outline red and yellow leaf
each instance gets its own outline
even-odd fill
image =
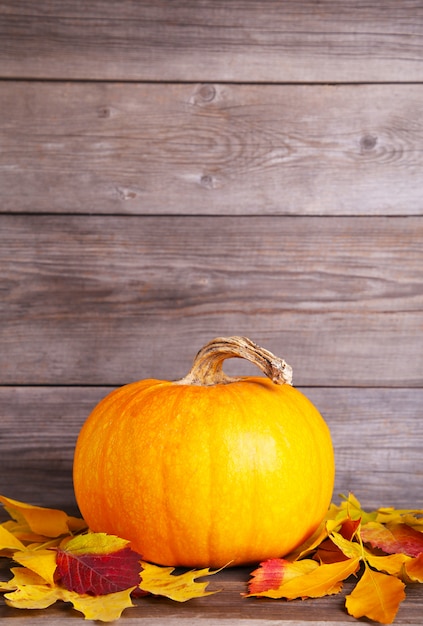
[[[316,561],[309,559],[304,559],[292,562],[281,558],[267,560],[261,563],[259,567],[251,573],[252,579],[249,583],[249,595],[251,596],[260,594],[269,590],[274,590],[279,589],[282,583],[315,570],[319,566]]]
[[[378,548],[389,554],[402,553],[414,557],[418,556],[423,550],[423,533],[420,532],[405,524],[391,525],[386,526],[378,522],[370,522],[361,527],[361,538],[363,542],[369,544],[374,548]]]
[[[373,571],[368,567],[366,567],[364,573],[352,592],[346,598],[346,607],[349,614],[356,618],[366,617],[372,620],[385,624],[389,624],[393,622],[397,613],[400,604],[405,597],[404,589],[405,585],[397,577]]]
[[[320,597],[326,595],[331,595],[339,592],[345,579],[356,572],[359,566],[360,558],[355,558],[344,561],[335,563],[318,565],[309,572],[282,581],[278,588],[247,594],[248,597],[253,596],[264,596],[276,599],[279,598],[285,598],[289,600],[297,598]],[[305,561],[296,562],[297,566]]]
[[[119,592],[138,585],[140,581],[141,562],[141,555],[131,550],[128,546],[128,542],[119,538],[101,533],[91,533],[93,534],[82,535],[68,542],[64,550],[58,549],[56,556],[56,580],[66,589],[82,595],[100,596]]]

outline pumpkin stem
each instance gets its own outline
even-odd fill
[[[216,338],[204,346],[197,354],[190,372],[182,379],[174,382],[176,384],[185,385],[199,385],[206,386],[231,383],[242,379],[230,377],[222,371],[223,360],[234,357],[246,359],[261,369],[263,373],[275,383],[280,384],[286,383],[292,385],[292,368],[283,360],[257,345],[247,338],[234,336],[227,338]]]

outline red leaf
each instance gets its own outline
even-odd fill
[[[62,550],[58,550],[56,559],[57,563],[57,580],[65,589],[81,594],[86,594],[94,596],[104,595],[121,591],[137,586],[140,582],[141,556],[127,547],[118,551],[107,554],[75,554]]]

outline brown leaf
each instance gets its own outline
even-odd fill
[[[356,618],[366,617],[372,620],[385,624],[393,623],[400,604],[405,597],[404,589],[405,585],[396,577],[374,571],[366,566],[364,573],[352,592],[346,598],[346,607],[349,614]]]

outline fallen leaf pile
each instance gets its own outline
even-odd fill
[[[202,569],[175,575],[174,568],[157,566],[143,561],[141,556],[132,550],[126,540],[102,533],[91,533],[83,520],[67,516],[63,511],[34,506],[1,496],[0,501],[12,519],[0,525],[0,556],[10,558],[21,567],[11,567],[13,577],[7,582],[0,581],[0,592],[4,593],[6,602],[10,607],[26,609],[44,609],[58,601],[69,602],[88,619],[107,622],[117,620],[126,608],[134,606],[132,599],[150,594],[159,595],[181,602],[213,593],[206,590],[208,583],[195,580],[216,573],[208,569]]]
[[[0,555],[13,561],[19,566],[11,568],[12,578],[6,582],[0,581],[0,589],[8,605],[15,608],[43,609],[59,601],[69,602],[88,619],[107,622],[117,620],[126,608],[134,606],[133,599],[149,595],[163,596],[179,602],[216,593],[207,590],[208,582],[197,582],[197,578],[204,578],[217,572],[207,568],[189,571],[176,575],[174,568],[154,565],[142,560],[142,556],[133,551],[127,541],[117,537],[90,531],[82,519],[68,516],[63,511],[38,507],[0,496],[0,500],[11,519],[0,525]],[[346,611],[357,619],[363,617],[385,624],[392,623],[405,594],[406,584],[423,582],[423,510],[403,510],[383,508],[370,512],[364,511],[354,494],[342,499],[340,506],[332,504],[324,521],[314,534],[290,556],[263,561],[252,573],[244,598],[261,597],[289,600],[322,597],[340,592],[346,579],[355,575],[356,584],[345,600]]]
[[[264,562],[253,572],[246,597],[261,596],[291,600],[298,598],[314,598],[338,593],[342,589],[343,583],[350,575],[360,576],[352,592],[347,596],[345,605],[349,614],[356,618],[366,617],[374,621],[386,624],[393,623],[401,602],[405,597],[405,587],[407,583],[423,583],[423,510],[399,510],[391,508],[382,508],[372,512],[365,512],[354,495],[350,494],[338,507],[332,504],[324,522],[311,538],[294,553],[283,559],[271,559]]]

